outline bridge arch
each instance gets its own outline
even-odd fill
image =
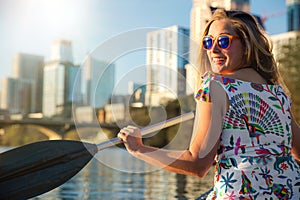
[[[29,126],[36,129],[37,130],[48,137],[50,141],[51,140],[61,140],[62,138],[62,136],[57,133],[56,132],[52,130],[39,125],[34,124],[30,124],[27,126]]]
[[[43,139],[41,140],[47,139],[51,140],[68,139],[74,139],[85,140],[85,133],[82,133],[81,129],[90,129],[84,132],[90,132],[87,134],[88,140],[90,139],[98,141],[107,140],[108,138],[115,137],[117,132],[119,131],[119,127],[114,124],[85,123],[76,123],[78,124],[67,122],[57,121],[35,120],[24,120],[20,121],[6,121],[0,122],[0,140],[6,141],[13,139],[9,137],[15,137],[15,133],[30,133],[28,134],[36,133],[45,138],[36,137],[32,138],[30,136],[25,139],[17,140],[19,141],[38,140]],[[69,136],[68,132],[73,132],[73,135],[80,135],[76,138],[69,138],[65,136]],[[88,137],[93,135],[98,137]]]

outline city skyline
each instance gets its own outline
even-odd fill
[[[0,35],[3,41],[0,50],[0,78],[11,76],[12,59],[14,55],[20,52],[36,55],[44,56],[46,63],[50,56],[50,48],[53,41],[57,39],[64,39],[72,41],[73,44],[74,64],[81,64],[85,58],[86,54],[92,51],[105,42],[129,31],[140,28],[147,27],[162,28],[174,25],[178,25],[189,28],[190,19],[190,12],[192,5],[192,1],[175,0],[176,2],[169,0],[161,1],[141,2],[136,0],[132,0],[120,3],[121,2],[103,0],[101,3],[91,0],[86,1],[80,0],[70,6],[72,2],[68,0],[61,1],[57,0],[49,1],[42,0],[38,1],[34,0],[25,0],[21,2],[16,2],[16,0],[1,0],[0,13],[0,27],[4,30]],[[266,30],[271,34],[277,34],[287,31],[286,24],[286,14],[284,14],[285,4],[285,0],[268,1],[250,0],[252,14],[263,15],[274,17],[266,19]],[[132,57],[128,56],[117,60],[116,69],[116,74],[119,77],[126,73],[133,67],[141,65],[146,63],[144,52],[137,52],[134,61],[128,61]],[[272,2],[272,9],[267,5]],[[283,24],[278,27],[278,23]]]

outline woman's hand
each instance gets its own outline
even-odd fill
[[[128,126],[122,129],[121,129],[117,136],[122,140],[125,145],[125,146],[130,153],[133,153],[138,151],[143,145],[141,133],[140,129],[136,127],[132,126]]]

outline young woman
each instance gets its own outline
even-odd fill
[[[203,177],[215,161],[215,182],[213,190],[207,199],[300,199],[300,170],[295,160],[300,158],[300,129],[292,117],[290,101],[284,90],[284,85],[281,79],[271,51],[271,45],[265,33],[252,15],[241,11],[232,11],[216,10],[211,20],[206,26],[201,44],[203,48],[199,57],[199,70],[202,75],[200,88],[196,96],[197,103],[193,134],[189,149],[184,151],[171,151],[145,146],[142,142],[139,128],[129,126],[122,129],[117,136],[124,142],[127,149],[134,156],[156,166],[178,173]]]

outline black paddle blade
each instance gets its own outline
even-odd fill
[[[47,141],[38,142],[19,147],[0,154],[0,199],[27,199],[42,194],[55,188],[64,183],[80,171],[93,157],[98,150],[96,144],[85,143],[77,141],[63,140],[51,140]]]

